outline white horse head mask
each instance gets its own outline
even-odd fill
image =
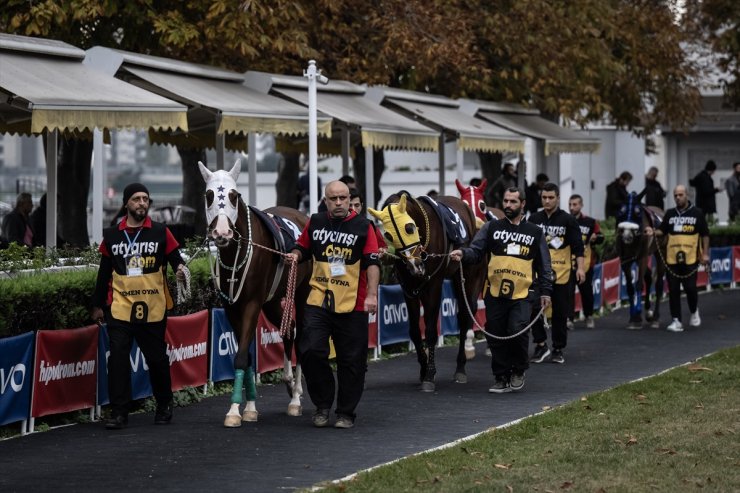
[[[237,222],[239,201],[239,194],[236,183],[240,172],[241,160],[237,160],[230,171],[220,170],[212,172],[200,161],[198,163],[200,171],[206,183],[205,205],[206,211],[206,219],[211,235],[220,247],[224,245],[234,236],[234,226]]]

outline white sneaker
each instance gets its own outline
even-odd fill
[[[681,332],[684,330],[681,321],[676,318],[674,318],[672,322],[667,326],[667,330],[673,332]]]
[[[697,311],[691,314],[689,324],[692,327],[699,327],[701,324],[701,319],[700,317],[698,308],[697,307]]]
[[[595,323],[593,317],[586,317],[585,324],[586,328],[589,329],[594,329],[595,327]]]

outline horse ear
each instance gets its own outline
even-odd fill
[[[487,179],[483,179],[480,185],[476,188],[482,192],[486,192],[485,191],[487,187]]]
[[[455,184],[461,196],[464,195],[464,194],[466,190],[465,188],[458,179],[455,179]]]
[[[229,172],[229,173],[232,177],[235,183],[237,181],[240,171],[241,167],[241,163],[240,159],[237,159],[234,165],[230,171]]]
[[[374,217],[379,220],[383,220],[382,219],[383,214],[382,211],[378,211],[372,208],[367,208],[367,212],[371,214]]]
[[[403,214],[404,213],[406,212],[407,199],[405,194],[401,196],[399,202],[399,212]]]
[[[198,165],[202,176],[205,182],[207,183],[210,179],[213,173],[200,161],[198,161]]]

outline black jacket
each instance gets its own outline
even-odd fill
[[[620,184],[618,178],[606,187],[605,218],[616,217],[622,205],[626,203],[629,195],[626,187]]]
[[[665,208],[664,198],[666,197],[666,191],[663,189],[661,184],[657,180],[645,178],[645,188],[644,192],[645,202],[646,206],[653,206],[664,210]]]
[[[689,184],[696,189],[695,202],[696,206],[704,212],[704,214],[713,214],[717,212],[715,195],[716,191],[712,177],[707,170],[701,170],[694,178],[689,181]]]

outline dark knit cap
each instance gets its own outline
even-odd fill
[[[146,193],[149,197],[149,192],[147,188],[143,184],[139,183],[131,183],[125,187],[123,194],[123,205],[126,205],[132,196],[137,193],[142,192]]]

